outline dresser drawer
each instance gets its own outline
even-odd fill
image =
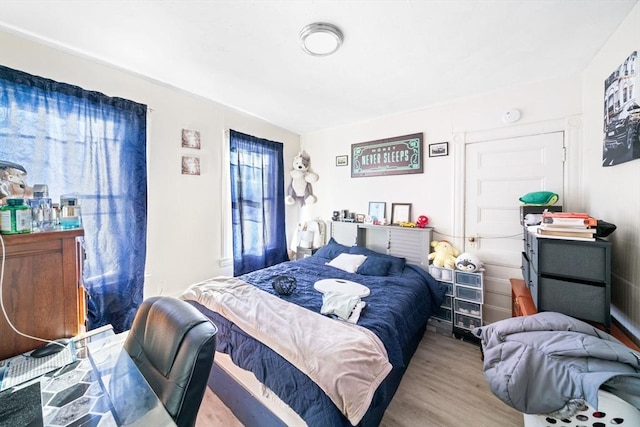
[[[455,320],[454,325],[457,327],[470,330],[474,329],[474,328],[482,326],[482,322],[480,318],[472,317],[456,313],[455,312]]]
[[[448,308],[440,307],[437,312],[433,314],[433,317],[442,320],[450,322],[452,321],[452,312],[451,308]]]
[[[459,271],[455,270],[455,284],[457,284],[472,287],[481,288],[483,287],[482,274]]]
[[[445,297],[442,304],[441,303],[441,308],[444,308],[451,309],[453,305],[452,302],[452,296],[445,295]]]
[[[529,284],[531,272],[530,265],[530,261],[526,253],[522,251],[521,258],[521,267],[524,281],[526,286],[529,287]]]
[[[479,303],[475,303],[462,300],[458,299],[455,299],[455,305],[454,310],[455,312],[467,315],[480,317],[482,313],[482,305]]]
[[[537,307],[539,311],[552,311],[571,314],[569,315],[580,319],[603,323],[608,325],[609,319],[609,301],[605,286],[592,285],[581,283],[571,282],[545,277],[540,277],[538,281],[539,291],[539,303]]]
[[[482,289],[473,288],[462,286],[456,285],[454,288],[455,294],[455,298],[461,299],[474,302],[483,303],[483,293]]]
[[[559,276],[596,282],[603,282],[608,281],[610,264],[608,246],[599,242],[587,242],[556,240],[538,238],[537,248],[538,252],[536,269],[538,274]]]

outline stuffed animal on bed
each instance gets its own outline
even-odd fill
[[[459,251],[454,247],[447,241],[443,240],[444,241],[432,241],[431,244],[435,251],[429,254],[428,259],[433,261],[432,264],[437,267],[442,267],[451,269],[455,268],[456,257],[459,255]]]
[[[317,199],[313,194],[312,183],[316,182],[320,176],[310,170],[310,158],[307,153],[303,152],[295,156],[292,163],[293,169],[289,172],[292,179],[287,191],[287,196],[284,202],[289,205],[294,205],[297,201],[302,206],[315,203]]]

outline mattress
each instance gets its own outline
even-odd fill
[[[286,425],[290,427],[302,427],[307,426],[306,422],[288,405],[284,402],[272,391],[258,380],[252,372],[243,369],[234,364],[229,355],[225,353],[216,352],[214,360],[218,368],[223,370],[230,377],[247,393],[248,393],[258,402],[270,411],[281,421]],[[229,387],[229,384],[216,384],[215,387]],[[213,381],[219,380],[214,376]]]

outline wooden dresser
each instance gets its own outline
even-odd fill
[[[82,264],[84,257],[81,241],[85,231],[81,229],[74,229],[15,235],[2,235],[5,246],[4,280],[2,284],[2,293],[4,306],[10,320],[18,330],[26,334],[46,339],[53,339],[75,336],[83,330],[86,319],[86,308],[84,288],[82,286]],[[45,343],[21,336],[14,332],[0,311],[0,359],[4,359],[38,347]]]
[[[512,317],[532,315],[538,312],[532,298],[530,291],[525,284],[524,280],[512,278],[510,280],[512,292]]]

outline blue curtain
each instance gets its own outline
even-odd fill
[[[283,144],[244,134],[230,130],[230,141],[231,193],[233,240],[234,276],[236,276],[273,265],[288,260],[285,223],[284,182]]]
[[[0,66],[0,159],[21,165],[27,172],[27,185],[47,184],[52,202],[56,203],[61,195],[75,194],[81,209],[86,257],[84,265],[84,283],[89,295],[89,329],[111,323],[116,331],[129,329],[137,308],[142,301],[146,247],[147,188],[146,175],[146,106],[125,99],[108,97],[104,95]]]

